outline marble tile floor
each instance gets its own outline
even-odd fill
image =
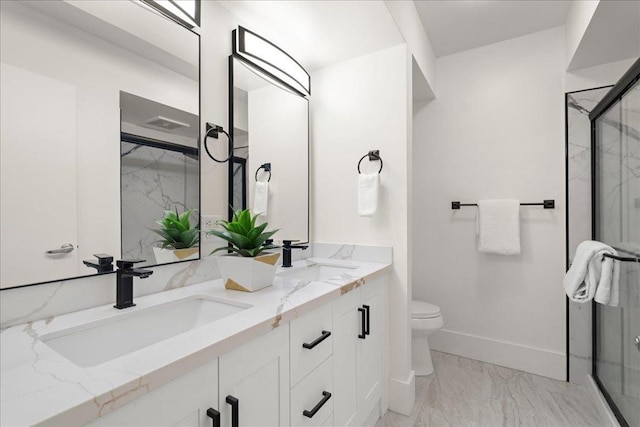
[[[485,427],[507,426],[570,427],[600,427],[606,425],[597,408],[588,386],[577,385],[440,352],[432,351],[435,373],[427,377],[416,377],[416,403],[410,416],[404,416],[390,411],[377,423],[376,427]]]

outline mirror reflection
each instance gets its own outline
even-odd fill
[[[233,103],[234,158],[232,164],[232,190],[229,203],[234,210],[249,208],[255,213],[261,213],[260,220],[269,223],[270,228],[279,229],[277,239],[307,242],[309,238],[308,159],[309,150],[308,133],[308,100],[271,83],[263,78],[241,60],[234,57],[232,61],[233,73],[232,97]]]
[[[120,101],[121,109],[121,190],[122,216],[122,258],[147,260],[141,266],[196,259],[199,253],[199,215],[197,211],[199,200],[198,116],[190,113],[121,91]],[[171,220],[174,214],[178,218],[188,212],[189,222],[182,227]]]
[[[93,254],[107,254],[116,259],[128,256],[144,257],[149,265],[161,262],[154,257],[149,229],[158,227],[153,220],[161,219],[165,208],[178,209],[179,213],[193,209],[191,224],[198,223],[199,196],[197,150],[187,155],[169,150],[171,154],[144,145],[124,157],[121,182],[121,154],[138,145],[129,141],[123,152],[121,132],[138,135],[197,149],[199,122],[199,36],[135,2],[2,2],[0,33],[1,87],[1,177],[0,224],[2,237],[0,286],[4,288],[96,274],[97,270],[84,264],[84,260],[97,261]],[[188,134],[173,134],[161,126],[154,129],[150,121],[159,117],[187,124]],[[160,193],[166,200],[148,197]],[[121,187],[125,188],[121,212]]]

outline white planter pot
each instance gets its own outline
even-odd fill
[[[248,292],[253,292],[272,285],[274,280],[277,268],[276,264],[280,256],[280,253],[267,253],[254,258],[240,256],[233,254],[223,255],[216,257],[219,269],[227,289],[238,290]]]
[[[179,261],[190,260],[194,260],[198,259],[199,253],[199,249],[198,247],[182,249],[169,249],[165,248],[153,247],[154,255],[156,260],[156,264],[162,264],[175,262]]]

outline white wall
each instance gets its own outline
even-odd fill
[[[578,0],[572,2],[570,8],[565,25],[566,37],[566,63],[568,67],[576,53],[599,4],[600,0]]]
[[[216,1],[202,1],[201,6],[201,109],[201,135],[205,135],[205,123],[210,122],[222,126],[228,131],[228,57],[231,53],[231,31],[243,23]],[[227,219],[228,205],[228,167],[227,163],[221,164],[214,162],[204,152],[201,163],[201,211],[203,215],[214,215]],[[226,137],[222,134],[218,140],[209,137],[209,148],[216,157],[224,159],[228,156]]]
[[[637,58],[633,58],[582,69],[568,71],[565,75],[565,91],[569,92],[600,87],[610,85],[614,85],[631,66]]]
[[[564,60],[564,28],[557,28],[437,59],[438,98],[426,104],[414,104],[413,203],[414,298],[440,305],[444,318],[444,328],[430,339],[435,349],[561,379],[565,378],[565,299],[561,284],[564,272]],[[475,230],[476,208],[450,209],[451,201],[473,202],[488,198],[517,198],[524,202],[540,202],[544,199],[556,199],[556,210],[545,210],[539,207],[523,207],[521,211],[522,255],[502,256],[477,253]]]
[[[432,48],[431,43],[426,33],[415,5],[413,1],[407,0],[386,0],[385,4],[407,44],[408,48],[411,52],[417,66],[413,73],[419,69],[423,76],[422,84],[414,88],[414,92],[418,91],[420,97],[427,99],[435,98],[436,78],[436,58]]]
[[[390,368],[391,382],[390,409],[402,412],[407,411],[398,404],[399,400],[411,410],[413,403],[410,357],[410,334],[408,304],[411,297],[408,273],[408,161],[408,126],[411,73],[410,58],[406,45],[400,45],[321,69],[312,73],[313,93],[310,104],[311,115],[311,238],[315,242],[393,246],[393,269],[390,276],[390,343]],[[381,176],[380,196],[377,213],[372,217],[359,217],[357,211],[357,163],[362,156],[375,149],[379,149],[384,166]],[[368,172],[378,170],[380,164],[364,159],[361,170]],[[404,390],[409,390],[407,398],[399,398],[393,384],[405,384]]]

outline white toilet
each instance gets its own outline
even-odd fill
[[[423,376],[432,374],[434,370],[429,345],[428,336],[443,327],[443,319],[439,307],[425,302],[413,300],[411,304],[412,351],[412,368],[417,376]]]

